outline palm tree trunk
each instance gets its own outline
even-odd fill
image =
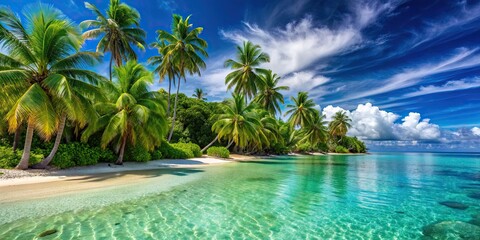
[[[62,114],[59,127],[54,144],[54,145],[49,155],[38,164],[33,167],[36,168],[46,168],[48,165],[53,159],[55,155],[58,150],[63,134],[66,122],[66,114]]]
[[[125,133],[125,136],[122,137],[122,141],[121,146],[119,151],[119,155],[116,162],[114,163],[117,165],[123,165],[123,161],[124,153],[125,150],[127,137]]]
[[[21,160],[15,168],[16,169],[23,170],[28,168],[29,160],[30,156],[30,152],[32,140],[33,138],[34,126],[32,123],[28,123],[25,141],[24,148]]]
[[[233,141],[234,143],[233,138],[228,144],[226,147],[228,150],[230,147],[233,143]]]
[[[174,107],[173,113],[172,124],[168,139],[168,141],[169,143],[173,134],[175,124],[176,114],[178,99],[179,92],[181,80],[179,79],[177,87],[177,90],[175,98]]]
[[[219,136],[217,135],[214,140],[204,147],[201,151],[202,153],[206,150],[213,144],[218,140]]]
[[[113,57],[113,52],[112,54],[109,65],[109,78],[111,82],[112,80],[112,71]]]
[[[16,130],[15,131],[13,143],[13,151],[15,152],[17,150],[21,135],[22,130],[21,126],[18,126]]]
[[[168,94],[168,98],[167,113],[167,117],[171,116],[170,115],[171,97],[170,99],[171,93],[171,91],[172,79],[169,78]]]

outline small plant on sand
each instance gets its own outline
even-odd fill
[[[207,154],[208,156],[224,158],[228,158],[230,153],[228,149],[224,147],[211,147],[207,150]]]

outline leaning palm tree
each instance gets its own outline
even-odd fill
[[[289,86],[277,86],[280,79],[280,77],[275,74],[273,74],[271,70],[268,70],[266,74],[261,74],[260,79],[262,80],[262,84],[260,84],[258,93],[254,99],[254,102],[256,102],[271,114],[274,115],[278,112],[280,113],[281,111],[279,104],[280,103],[284,104],[284,97],[279,91],[285,90],[289,90]]]
[[[237,46],[237,60],[229,59],[225,61],[225,67],[230,67],[233,71],[226,76],[225,81],[228,89],[234,88],[234,93],[245,94],[248,98],[252,98],[257,93],[257,89],[262,85],[262,80],[259,75],[268,71],[258,67],[262,64],[270,61],[269,55],[261,51],[261,47],[259,45],[255,45],[249,41],[243,42],[243,47]]]
[[[168,93],[167,102],[168,100],[167,109],[167,116],[170,116],[171,97],[171,91],[172,81],[175,86],[175,80],[177,72],[176,66],[172,59],[171,54],[168,59],[164,62],[164,59],[168,52],[168,48],[166,48],[166,43],[163,41],[158,41],[151,44],[150,46],[158,50],[159,55],[150,57],[147,62],[154,67],[154,71],[158,74],[160,78],[160,83],[163,79],[168,78]]]
[[[223,106],[223,113],[216,116],[218,120],[212,125],[212,129],[217,135],[213,141],[202,149],[202,153],[215,142],[220,139],[225,139],[234,143],[240,147],[245,147],[250,143],[257,140],[259,136],[259,131],[262,127],[262,124],[258,115],[255,111],[255,104],[246,104],[244,95],[237,94],[233,94],[231,99]]]
[[[334,137],[338,137],[341,139],[345,136],[351,126],[351,121],[352,121],[348,116],[345,111],[339,111],[334,115],[332,120],[329,124],[328,126],[330,135]]]
[[[199,100],[207,100],[206,96],[207,94],[203,91],[204,90],[200,88],[196,88],[194,94],[192,96]]]
[[[180,79],[182,78],[186,82],[186,75],[189,74],[191,75],[196,74],[201,75],[201,70],[207,67],[202,57],[208,57],[206,50],[207,46],[207,42],[198,36],[204,31],[202,27],[193,28],[192,24],[189,22],[190,16],[185,19],[181,16],[174,13],[171,33],[161,30],[157,31],[158,36],[157,41],[161,42],[165,42],[165,53],[161,64],[164,71],[168,71],[169,67],[166,67],[172,63],[175,65],[176,74],[179,78],[175,99],[172,122],[170,132],[167,140],[170,141],[173,134],[175,124],[177,103],[181,83]]]
[[[302,141],[308,142],[311,146],[316,146],[320,143],[326,141],[328,135],[328,131],[326,125],[326,121],[324,121],[324,116],[319,114],[314,114],[312,118],[312,121],[307,124],[302,130],[303,131],[302,133],[303,137]]]
[[[96,16],[96,20],[86,20],[81,23],[80,26],[85,29],[90,29],[83,33],[83,37],[86,39],[93,39],[100,38],[96,51],[104,53],[109,52],[111,53],[110,64],[109,63],[110,80],[112,80],[112,65],[115,61],[116,66],[120,66],[122,62],[131,59],[137,59],[137,55],[130,44],[136,45],[139,49],[144,50],[145,43],[144,39],[146,35],[145,31],[139,28],[140,19],[140,15],[137,10],[124,3],[120,3],[120,0],[111,0],[105,16],[95,5],[85,2],[85,7],[93,12]]]
[[[290,115],[289,120],[288,120],[292,127],[298,126],[303,127],[307,126],[308,123],[312,122],[313,116],[320,113],[314,108],[315,104],[313,100],[308,98],[308,93],[304,92],[299,92],[296,99],[292,95],[291,100],[295,103],[287,105],[288,110],[284,115]]]
[[[165,101],[158,91],[150,91],[149,88],[153,81],[153,74],[140,64],[133,60],[127,62],[124,66],[115,67],[113,74],[116,81],[112,83],[108,82],[103,85],[108,99],[106,102],[101,102],[95,105],[96,109],[100,115],[98,119],[87,127],[81,139],[85,142],[93,133],[103,130],[101,141],[101,145],[104,149],[109,144],[113,142],[118,150],[118,157],[115,164],[123,164],[124,151],[128,142],[133,145],[139,143],[148,150],[152,150],[160,144],[167,129],[167,123],[165,113]]]
[[[84,70],[84,66],[92,65],[98,62],[99,54],[90,52],[79,52],[83,40],[79,29],[58,10],[48,5],[38,4],[36,8],[30,8],[25,12],[26,22],[24,27],[19,17],[8,8],[0,8],[0,42],[8,54],[0,54],[0,85],[2,89],[0,97],[5,105],[11,106],[6,116],[11,133],[25,123],[27,127],[23,155],[16,169],[24,169],[28,168],[31,144],[34,131],[46,140],[57,132],[57,137],[53,150],[46,160],[51,160],[60,142],[66,118],[85,124],[88,120],[89,99],[98,90],[94,87],[102,77],[92,71]]]

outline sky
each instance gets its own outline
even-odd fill
[[[191,15],[191,23],[196,27],[200,26],[205,29],[201,35],[208,43],[209,58],[205,59],[207,67],[200,76],[190,76],[181,91],[190,96],[195,88],[202,88],[208,95],[208,101],[220,101],[230,96],[225,87],[225,77],[231,70],[223,67],[224,60],[235,57],[235,46],[247,40],[261,46],[263,51],[270,55],[271,61],[263,66],[282,76],[280,84],[291,87],[284,94],[287,103],[300,91],[307,91],[328,121],[336,111],[346,111],[353,121],[348,134],[363,139],[371,151],[457,151],[480,152],[480,1],[416,1],[376,0],[336,1],[304,0],[229,0],[124,0],[138,10],[142,16],[141,27],[147,31],[147,44],[155,41],[157,29],[169,30],[172,14]],[[83,1],[71,0],[45,0],[41,2],[52,4],[77,23],[95,16],[84,7]],[[13,10],[18,12],[33,1],[15,0],[8,3]],[[145,52],[138,51],[139,61],[146,64],[147,58],[156,54],[156,50],[147,48]],[[95,70],[107,76],[109,54]],[[101,9],[107,9],[107,0],[90,0]],[[86,41],[83,50],[95,50],[97,41]],[[154,89],[164,88],[167,84],[156,82]]]

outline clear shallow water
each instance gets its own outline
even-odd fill
[[[417,239],[422,237],[422,227],[436,221],[451,220],[469,221],[473,214],[480,214],[480,200],[468,197],[468,193],[480,193],[480,155],[462,154],[380,154],[344,156],[283,157],[272,159],[222,165],[205,168],[198,172],[195,179],[164,191],[152,192],[145,196],[118,202],[114,204],[34,218],[26,218],[0,225],[0,235],[2,239],[31,239],[47,229],[57,229],[58,232],[42,239],[184,239],[192,238],[209,239],[356,239]],[[456,201],[469,205],[467,210],[459,210],[440,205],[440,201]]]

